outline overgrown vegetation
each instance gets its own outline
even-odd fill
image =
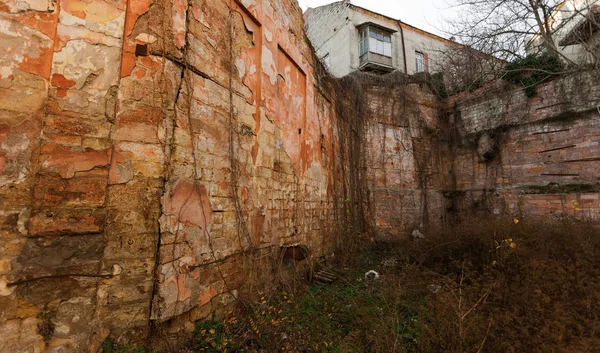
[[[117,344],[114,340],[109,337],[104,340],[102,344],[102,352],[105,353],[144,353],[147,351],[143,348],[138,346],[130,345],[121,345]]]
[[[584,222],[566,221],[549,225],[508,219],[468,222],[454,228],[427,231],[425,240],[386,244],[379,244],[366,241],[344,268],[336,267],[342,277],[334,284],[309,283],[295,296],[276,288],[251,300],[240,301],[234,311],[224,318],[197,322],[196,331],[182,351],[205,352],[591,352],[600,351],[600,262],[596,259],[600,249],[600,230]],[[365,278],[365,271],[376,270],[380,278]],[[117,349],[104,352],[122,352]]]
[[[525,95],[530,98],[535,96],[538,85],[543,83],[556,76],[563,71],[563,64],[558,57],[545,54],[540,55],[529,55],[521,59],[516,59],[505,67],[503,78],[506,80],[523,86]]]
[[[343,196],[336,199],[334,220],[339,226],[336,241],[338,255],[347,253],[347,249],[357,247],[356,240],[363,234],[372,233],[375,226],[369,184],[369,179],[373,177],[373,163],[385,164],[385,147],[387,130],[391,126],[407,126],[411,124],[424,124],[421,118],[417,100],[414,96],[413,85],[426,86],[440,98],[447,95],[440,75],[433,75],[424,74],[409,76],[399,72],[395,72],[385,75],[378,75],[361,72],[355,72],[342,78],[326,77],[323,83],[335,96],[337,139],[335,153],[340,157],[336,162],[341,182],[336,185],[337,194]],[[419,174],[423,173],[426,168],[424,161],[432,159],[430,153],[420,149],[415,155]],[[381,153],[370,150],[375,137],[368,134],[379,134]],[[420,185],[424,185],[425,181],[420,179]]]
[[[55,330],[55,326],[52,321],[56,313],[48,309],[48,308],[45,304],[43,310],[36,316],[39,320],[37,327],[38,334],[42,337],[47,347],[53,335]]]

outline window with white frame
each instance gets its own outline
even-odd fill
[[[416,64],[416,71],[417,73],[426,71],[425,60],[425,56],[423,53],[419,52],[415,52]]]
[[[368,52],[375,53],[383,56],[390,57],[392,56],[391,45],[391,34],[382,30],[366,26],[360,29],[359,32],[359,56],[362,56]]]

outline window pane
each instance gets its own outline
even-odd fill
[[[390,57],[392,56],[391,51],[391,43],[387,42],[385,42],[384,45],[384,55]]]
[[[368,46],[369,51],[374,52],[376,52],[377,44],[377,40],[374,38],[369,38],[369,48]]]
[[[415,53],[416,63],[416,72],[423,72],[424,70],[424,58],[422,53],[417,52]]]
[[[377,32],[377,38],[378,40],[383,41],[383,35],[380,31],[378,34]]]
[[[361,41],[359,47],[359,56],[362,56],[365,52],[365,41]]]
[[[369,29],[369,36],[373,38],[377,38],[377,34],[373,29]]]
[[[388,43],[391,43],[391,36],[389,35],[385,35],[384,37],[384,41]]]

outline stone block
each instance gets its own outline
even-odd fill
[[[99,233],[104,230],[104,226],[106,214],[105,210],[96,208],[84,209],[80,208],[74,209],[55,209],[37,209],[33,210],[30,218],[29,235],[34,236],[67,235],[75,235]]]
[[[82,151],[65,148],[61,148],[49,155],[41,155],[39,159],[39,167],[41,172],[55,172],[63,178],[73,178],[77,172],[82,172],[89,171],[95,168],[108,166],[111,155],[111,150],[98,151],[90,150]]]
[[[76,177],[69,179],[63,179],[56,175],[40,175],[36,182],[38,186],[34,189],[33,193],[34,207],[39,208],[47,208],[54,207],[58,208],[73,207],[100,207],[104,205],[106,196],[107,182],[107,175],[99,175]],[[108,174],[105,170],[104,174]]]
[[[118,120],[113,139],[120,141],[129,141],[145,143],[152,143],[157,144],[161,142],[161,136],[164,136],[163,125],[164,114],[160,109],[152,107],[141,105],[132,110],[119,113]]]
[[[51,134],[73,136],[91,137],[105,139],[110,137],[111,123],[107,121],[102,117],[98,119],[74,118],[74,117],[50,115],[44,119],[44,134]]]
[[[80,275],[94,275],[98,274],[98,266],[102,258],[105,243],[104,236],[100,234],[95,235],[77,236],[65,236],[46,238],[38,238],[28,239],[23,246],[20,254],[16,260],[14,266],[14,275],[18,276],[19,280],[49,276],[63,276],[71,274]]]
[[[79,277],[70,277],[66,277],[48,278],[32,281],[19,285],[16,291],[16,295],[19,300],[19,312],[24,313],[25,306],[35,306],[30,309],[39,311],[41,307],[59,302],[61,300],[68,300],[72,298],[93,298],[96,292],[96,288],[99,278]]]

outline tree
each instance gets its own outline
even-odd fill
[[[565,1],[555,0],[447,0],[453,8],[458,6],[460,17],[449,21],[449,32],[461,42],[468,46],[501,59],[511,61],[517,58],[521,58],[528,54],[536,54],[543,52],[551,56],[559,57],[565,62],[572,64],[576,63],[573,57],[566,54],[564,48],[559,45],[560,39],[558,35],[567,36],[570,29],[574,28],[587,19],[595,20],[592,10],[600,1],[596,0],[569,0]],[[597,25],[593,30],[598,31]]]
[[[529,96],[534,95],[536,85],[567,71],[574,71],[594,65],[600,68],[600,0],[445,0],[458,9],[459,17],[448,21],[449,27],[446,32],[462,44],[443,50],[439,56],[444,75],[444,80],[448,94],[475,89],[493,79],[502,77],[509,81],[522,84]]]

